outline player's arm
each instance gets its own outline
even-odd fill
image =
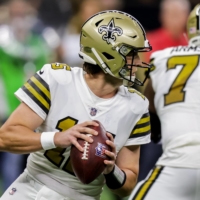
[[[33,131],[43,123],[43,119],[38,115],[29,107],[25,103],[21,103],[15,111],[11,115],[5,123],[0,129],[0,150],[15,153],[19,153],[21,154],[34,152],[42,149],[46,150],[58,147],[66,148],[73,144],[81,151],[83,151],[83,149],[77,141],[77,138],[80,138],[88,142],[92,142],[92,139],[85,134],[81,134],[82,132],[95,135],[98,133],[92,129],[86,127],[89,125],[97,126],[98,124],[92,121],[87,121],[76,125],[65,131],[61,132],[49,132],[37,133]]]
[[[116,158],[115,155],[115,147],[110,140],[107,144],[109,143],[112,148],[112,153],[111,151],[108,155],[106,151],[106,155],[110,156],[111,160],[104,161],[107,166],[106,170],[104,170],[104,175],[106,179],[106,183],[108,187],[109,188],[116,194],[122,197],[126,197],[126,196],[130,195],[131,192],[136,184],[138,175],[139,165],[140,146],[136,145],[138,146],[123,147],[118,154]]]
[[[117,156],[116,163],[117,166],[125,173],[126,179],[122,187],[115,190],[112,190],[114,193],[122,197],[125,197],[129,195],[135,186],[136,185],[139,171],[139,164],[140,150],[140,146],[138,145],[134,146],[123,147],[120,151]]]
[[[25,104],[23,103],[22,102],[3,125],[0,129],[0,150],[2,151],[6,151],[16,153],[29,153],[34,151],[41,150],[42,148],[40,140],[40,134],[34,132],[35,129],[42,124],[43,120],[42,118],[41,118],[32,110]]]
[[[148,98],[149,102],[149,111],[150,115],[151,131],[151,139],[154,143],[158,143],[160,141],[161,137],[161,126],[160,121],[157,115],[154,103],[154,99],[155,93],[152,86],[152,82],[151,79],[149,79],[144,91],[144,95]]]
[[[112,151],[105,151],[105,152],[110,158],[110,160],[105,160],[104,162],[107,166],[104,171],[104,175],[106,179],[106,183],[109,189],[110,188],[111,189],[113,193],[117,194],[118,196],[125,197],[129,195],[133,189],[136,184],[138,175],[139,165],[140,147],[139,145],[124,147],[120,150],[117,156],[116,155],[116,147],[112,136],[110,133],[106,133],[110,139],[105,142],[111,147]]]

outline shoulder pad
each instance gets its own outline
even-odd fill
[[[174,47],[169,47],[162,50],[159,50],[152,53],[150,57],[150,61],[155,59],[158,58],[163,57],[169,54],[173,48]]]
[[[60,84],[66,84],[70,82],[72,78],[71,69],[72,68],[68,65],[64,63],[51,63],[50,66],[51,70],[50,71],[53,78]]]
[[[148,110],[149,102],[147,98],[141,93],[135,89],[131,88],[128,88],[128,93],[129,93],[131,97],[130,101],[132,101],[129,104],[131,109],[134,113],[139,114],[146,112]]]

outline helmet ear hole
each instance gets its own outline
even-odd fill
[[[109,60],[113,59],[115,58],[111,55],[105,52],[101,53]]]

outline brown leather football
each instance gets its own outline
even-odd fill
[[[75,174],[83,184],[89,184],[101,174],[105,168],[104,159],[109,160],[109,157],[103,152],[106,150],[112,151],[111,150],[110,146],[107,145],[105,141],[109,139],[106,134],[106,130],[100,122],[96,120],[93,120],[100,124],[98,125],[100,126],[87,126],[97,131],[98,135],[96,136],[92,135],[88,135],[93,138],[93,142],[89,143],[84,140],[80,139],[77,140],[84,149],[84,152],[80,152],[73,144],[71,148],[70,158],[73,170]]]

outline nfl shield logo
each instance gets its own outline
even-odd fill
[[[95,108],[91,108],[90,110],[90,114],[91,116],[95,116],[97,112],[97,109]]]
[[[106,149],[105,145],[104,145],[100,143],[99,142],[96,148],[95,147],[96,152],[95,155],[100,157],[105,158],[106,157],[105,152]]]

